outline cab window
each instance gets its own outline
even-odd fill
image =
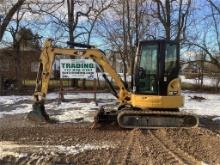
[[[158,45],[143,45],[141,52],[140,64],[138,68],[138,73],[137,82],[136,87],[137,85],[137,92],[149,94],[152,94],[157,93],[157,71],[158,61],[157,63],[158,55]]]
[[[173,72],[172,71],[176,68],[177,60],[177,54],[176,45],[174,44],[166,44],[165,59],[165,73],[169,74]]]

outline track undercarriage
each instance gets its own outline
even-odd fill
[[[187,113],[181,112],[176,112],[165,110],[167,111],[139,110],[127,109],[126,107],[126,110],[114,111],[105,111],[102,109],[98,112],[96,117],[95,118],[95,122],[100,123],[104,123],[117,122],[118,125],[122,128],[126,128],[131,129],[136,128],[147,129],[168,128],[190,128],[195,127],[197,126],[199,122],[198,117],[195,116]]]
[[[99,110],[94,118],[94,123],[106,124],[115,122],[116,123],[122,128],[126,128],[130,129],[137,128],[146,129],[169,128],[190,128],[195,127],[198,125],[199,121],[198,122],[198,117],[195,116],[190,114],[177,111],[176,112],[166,109],[166,111],[146,110],[135,110],[131,108],[126,107],[119,110],[114,110],[108,111],[101,108]],[[51,120],[45,110],[44,103],[42,102],[37,102],[33,105],[33,109],[28,115],[28,119],[35,121],[51,122]]]

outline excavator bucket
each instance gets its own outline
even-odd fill
[[[28,119],[32,121],[39,122],[50,122],[50,119],[48,114],[46,113],[44,103],[41,101],[37,101],[39,102],[35,102],[32,106],[32,111],[29,112],[27,116]]]

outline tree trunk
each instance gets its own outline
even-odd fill
[[[21,53],[20,50],[20,45],[18,41],[16,44],[15,50],[16,50],[15,64],[16,78],[16,86],[19,91],[20,91],[22,87],[22,83],[21,70],[20,53]]]
[[[126,61],[127,58],[126,57],[128,54],[128,50],[127,39],[128,41],[127,36],[126,26],[125,19],[125,1],[123,1],[123,32],[124,44],[123,48],[124,47],[123,51],[123,55],[122,62],[123,60],[123,65],[124,71],[123,69],[124,74],[123,74],[124,76],[124,80],[125,84],[127,82],[126,73],[127,70]]]
[[[217,93],[219,90],[220,78],[217,78],[216,85],[216,89],[215,89]]]
[[[60,84],[59,94],[59,98],[60,100],[58,101],[62,102],[66,99],[64,99],[64,93],[63,82],[60,78],[60,82],[59,80]]]
[[[166,4],[166,21],[167,19],[166,24],[165,30],[166,32],[166,39],[169,40],[171,39],[171,20],[170,16],[171,16],[170,0],[166,0],[165,4],[166,2],[165,6]]]
[[[4,91],[4,80],[2,75],[0,75],[0,95],[3,95]]]
[[[74,24],[74,14],[75,0],[67,0],[68,12],[68,20],[69,36],[69,41],[74,42],[74,26],[73,28]],[[73,87],[77,87],[78,85],[78,81],[77,79],[73,79],[71,82],[71,86]],[[74,48],[74,47],[70,45],[70,48]],[[74,59],[74,57],[70,57],[73,59]]]
[[[132,41],[131,27],[130,12],[130,7],[129,0],[126,1],[127,9],[127,37],[128,35],[127,39],[128,37],[129,46],[127,46],[127,50],[128,50],[126,55],[127,59],[127,68],[130,68],[131,64],[130,61],[131,63],[132,55],[132,44],[133,46]],[[129,47],[129,51],[128,49]]]

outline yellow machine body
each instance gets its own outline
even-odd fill
[[[144,110],[149,109],[175,109],[183,106],[184,98],[183,96],[161,96],[143,95],[131,94],[131,104],[133,107],[137,107]]]

